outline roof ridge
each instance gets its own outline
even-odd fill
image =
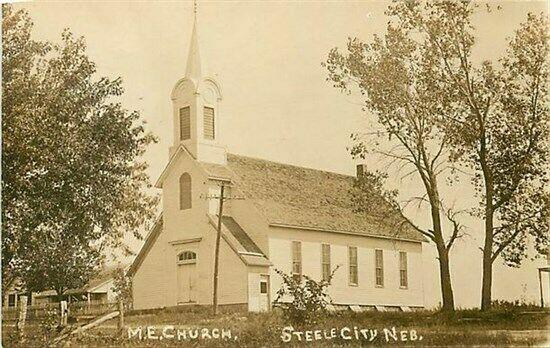
[[[352,179],[355,178],[353,175],[339,173],[327,170],[314,168],[303,166],[298,165],[279,162],[274,161],[256,157],[245,155],[231,153],[227,153],[228,156],[242,157],[258,161],[266,162],[275,164],[280,165],[288,166],[296,168],[314,171],[321,172],[333,175],[341,176]]]

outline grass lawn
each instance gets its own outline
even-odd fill
[[[316,323],[303,327],[297,326],[291,329],[281,312],[276,311],[262,314],[244,313],[224,314],[214,319],[206,309],[190,312],[166,310],[150,314],[126,315],[125,325],[130,328],[132,337],[128,338],[128,329],[118,333],[114,320],[72,339],[69,346],[113,346],[146,347],[169,346],[222,347],[238,346],[255,347],[302,346],[320,347],[373,345],[402,346],[548,346],[548,336],[549,312],[526,311],[519,308],[506,308],[484,313],[474,310],[458,311],[452,318],[428,311],[409,313],[398,312],[394,313],[366,312],[362,313],[340,312],[320,316]],[[29,326],[27,340],[22,343],[15,340],[12,329],[4,326],[2,343],[4,347],[18,347],[45,346],[49,337],[43,335],[39,326]]]

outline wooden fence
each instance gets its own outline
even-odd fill
[[[78,302],[72,302],[68,304],[69,317],[95,317],[108,312],[111,311],[117,310],[117,303],[108,303],[97,301],[80,301]],[[59,316],[60,304],[58,303],[44,303],[46,304],[33,305],[27,306],[27,313],[26,320],[31,321],[40,320],[49,316]],[[17,321],[19,314],[19,307],[2,307],[2,323]]]

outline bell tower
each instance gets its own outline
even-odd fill
[[[203,162],[219,164],[226,164],[226,149],[218,142],[220,131],[219,119],[220,115],[220,105],[222,98],[220,86],[213,77],[204,74],[204,61],[201,60],[199,48],[199,37],[197,31],[197,7],[195,2],[194,7],[194,20],[187,60],[185,76],[178,81],[174,87],[171,94],[173,109],[173,130],[174,142],[170,149],[170,157],[182,145],[189,151],[196,160]]]

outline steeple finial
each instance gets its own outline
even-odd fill
[[[198,37],[196,28],[197,24],[197,0],[194,0],[193,6],[194,16],[193,28],[189,50],[185,76],[188,78],[192,78],[197,79],[201,77],[201,63],[198,42]]]

